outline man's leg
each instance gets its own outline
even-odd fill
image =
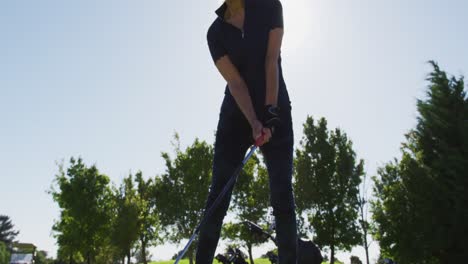
[[[210,187],[210,191],[205,208],[207,210],[222,191],[226,184],[232,176],[238,166],[240,165],[249,146],[247,141],[243,132],[242,125],[235,126],[232,121],[227,122],[221,118],[216,137],[214,154],[212,182]],[[231,187],[219,205],[208,218],[205,223],[200,229],[198,244],[196,255],[196,264],[212,264],[219,238],[224,217],[228,209],[233,188]]]
[[[293,155],[293,135],[291,122],[289,121],[277,130],[277,134],[273,136],[271,141],[265,145],[262,149],[265,158],[270,180],[270,198],[273,209],[273,214],[275,215],[278,250],[279,264],[296,264],[297,258],[297,232],[295,206],[292,185]]]

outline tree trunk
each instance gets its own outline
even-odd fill
[[[364,205],[366,201],[363,199],[362,198],[360,207],[361,219],[361,226],[363,230],[364,246],[365,251],[366,255],[366,263],[369,264],[370,264],[369,259],[369,252],[368,254],[369,246],[367,240],[367,223],[364,218]]]
[[[146,244],[144,239],[141,239],[141,243],[142,247],[141,245],[142,249],[141,254],[143,262],[143,264],[147,264],[146,253]]]
[[[332,237],[331,242],[332,240],[330,247],[331,251],[330,264],[334,264],[335,260],[335,244],[334,246],[335,240],[335,227],[335,222],[332,222],[332,226],[331,231]],[[330,210],[330,213],[333,214],[333,212],[334,211]]]
[[[69,264],[73,264],[73,258],[71,253],[69,256]]]
[[[335,255],[334,257],[335,252],[335,248],[334,245],[331,245],[330,247],[331,249],[330,264],[334,264],[335,260]]]
[[[365,239],[364,237],[365,243],[365,248],[366,258],[367,264],[370,264],[369,259],[369,247],[367,243],[367,232],[365,232]]]
[[[125,264],[125,256],[123,256],[122,259],[122,264]]]
[[[87,256],[87,264],[91,264],[91,256],[89,255],[91,255],[88,251]]]
[[[130,264],[131,258],[131,254],[130,249],[127,253],[127,264]]]
[[[247,243],[249,257],[250,261],[250,264],[254,264],[254,262],[252,252],[252,245],[251,243]]]

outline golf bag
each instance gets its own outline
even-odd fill
[[[241,249],[229,247],[225,255],[220,254],[216,255],[215,259],[224,264],[248,264],[246,263],[244,254],[239,250]]]
[[[319,249],[312,241],[304,240],[298,237],[297,252],[297,258],[298,256],[297,263],[300,264],[322,264],[323,258]],[[254,223],[249,221],[245,221],[244,224],[248,227],[249,231],[253,233],[254,235],[262,237],[271,239],[276,245],[278,241],[272,235],[265,231],[259,226]],[[272,264],[278,264],[278,257],[274,254],[272,252],[268,252],[267,256]]]

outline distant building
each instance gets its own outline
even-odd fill
[[[32,244],[24,243],[14,243],[12,249],[11,257],[10,260],[10,264],[34,264],[34,260],[36,252],[36,246]]]

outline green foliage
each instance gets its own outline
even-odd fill
[[[417,247],[412,243],[424,244],[423,239],[415,235],[416,230],[420,228],[424,220],[424,216],[415,213],[417,209],[411,204],[412,195],[407,191],[400,172],[400,167],[397,161],[388,164],[384,167],[378,169],[379,178],[374,177],[374,192],[377,200],[372,202],[373,218],[377,225],[377,230],[374,231],[374,236],[379,242],[383,256],[388,257],[400,255],[401,259],[412,259],[411,255],[418,256],[422,253],[416,252],[422,247]],[[409,169],[415,170],[415,164],[408,164],[408,160],[406,157],[403,166],[409,173]],[[422,190],[426,190],[426,186],[421,186]],[[418,173],[415,175],[421,175],[425,173]],[[416,261],[416,257],[411,261]]]
[[[375,237],[379,242],[384,257],[393,257],[399,263],[455,263],[465,261],[468,257],[468,247],[465,241],[468,230],[468,192],[468,138],[468,99],[465,92],[463,79],[450,78],[432,61],[433,70],[428,77],[429,85],[426,99],[418,101],[417,105],[419,114],[416,128],[409,132],[403,145],[401,162],[396,160],[379,169],[378,173],[379,177],[374,177],[375,186],[374,195],[378,198],[372,203],[373,217],[376,223]]]
[[[344,264],[344,262],[342,262],[337,259],[335,259],[334,262],[336,264]],[[331,262],[330,262],[324,261],[326,262],[322,262],[322,264],[331,264]]]
[[[255,263],[258,264],[271,264],[269,260],[266,258],[258,258],[260,259],[255,259]],[[172,260],[168,260],[170,261],[158,261],[150,262],[150,264],[172,264],[175,262]],[[187,259],[183,259],[178,263],[183,264],[189,264],[189,260]],[[213,264],[221,264],[215,259],[214,259]]]
[[[161,261],[155,261],[149,263],[151,264],[174,264],[174,261],[176,258],[172,259],[174,260]],[[183,259],[178,263],[183,264],[189,264],[189,260],[186,258]],[[215,259],[213,263],[215,263],[216,260]]]
[[[352,148],[352,143],[340,129],[328,132],[326,120],[322,117],[316,125],[312,117],[308,117],[304,125],[304,135],[300,143],[300,148],[296,150],[295,169],[295,180],[294,184],[297,208],[301,220],[300,231],[303,234],[313,230],[316,234],[315,241],[322,246],[328,246],[331,250],[331,262],[333,263],[335,249],[348,250],[361,242],[361,235],[357,224],[358,210],[359,185],[364,174],[363,169],[363,160],[357,162],[355,153]],[[304,215],[306,215],[310,226],[305,225]]]
[[[121,258],[125,256],[130,259],[132,250],[136,248],[138,258],[143,263],[147,263],[148,246],[156,245],[160,239],[158,234],[160,229],[159,220],[156,211],[156,201],[153,196],[155,186],[152,179],[147,180],[143,179],[142,171],[136,173],[134,181],[132,174],[123,179],[123,183],[117,191],[114,198],[115,206],[115,219],[113,222],[113,228],[112,243],[117,250],[117,255]]]
[[[269,199],[268,176],[267,171],[256,155],[253,155],[244,167],[238,178],[233,194],[233,204],[231,207],[236,214],[237,222],[224,225],[222,236],[240,244],[247,249],[249,256],[250,262],[254,262],[252,254],[252,250],[253,246],[266,242],[265,238],[260,237],[253,235],[242,222],[249,220],[258,224],[264,223],[269,203]]]
[[[133,176],[131,175],[123,179],[123,183],[117,191],[114,198],[115,207],[115,220],[113,221],[112,232],[112,243],[116,248],[119,257],[127,256],[127,258],[131,258],[131,251],[137,241],[140,229],[139,217],[140,209],[139,207],[140,203],[134,185]]]
[[[0,242],[4,242],[7,245],[13,243],[16,237],[19,233],[19,231],[17,231],[13,230],[14,226],[11,221],[10,217],[5,215],[0,215]]]
[[[135,253],[134,257],[136,261],[136,263],[148,263],[148,260],[152,258],[152,254],[146,249],[143,257],[143,250],[142,252],[141,248],[136,248],[138,249]]]
[[[148,255],[147,248],[149,246],[155,246],[162,242],[162,239],[159,234],[161,230],[161,227],[156,209],[157,200],[152,196],[156,187],[153,179],[144,180],[141,171],[136,174],[135,182],[137,183],[137,195],[139,203],[139,239],[140,243],[138,247],[139,251],[137,255],[143,264],[147,264]]]
[[[57,239],[59,247],[59,257],[64,260],[68,260],[72,259],[77,262],[84,260],[89,264],[94,261],[97,254],[108,242],[108,235],[110,232],[110,223],[112,208],[112,194],[109,185],[109,179],[106,175],[100,174],[96,166],[87,167],[80,158],[77,160],[71,157],[70,162],[70,166],[65,172],[63,165],[59,165],[59,172],[55,178],[55,185],[51,188],[50,193],[59,206],[60,210],[60,218],[53,226],[54,235]]]
[[[114,264],[120,262],[118,261],[122,261],[123,257],[118,255],[118,251],[110,239],[111,234],[109,234],[109,236],[105,238],[105,242],[103,244],[100,248],[99,251],[95,257],[95,261],[93,262],[100,264]]]
[[[157,208],[160,220],[165,232],[168,240],[178,243],[183,239],[189,238],[200,220],[203,213],[211,179],[212,167],[213,147],[205,142],[197,140],[184,151],[180,150],[177,134],[176,136],[175,159],[171,158],[168,153],[163,153],[162,155],[166,162],[166,172],[157,179],[154,196],[157,201]],[[195,246],[192,246],[187,253],[192,264],[194,251]]]
[[[36,252],[36,255],[34,261],[35,264],[49,264],[53,263],[53,260],[49,258],[48,259],[48,255],[46,251],[44,251],[40,250]]]
[[[59,242],[59,239],[63,239],[67,236],[59,236],[57,240],[57,243],[59,246],[57,253],[57,259],[59,262],[74,263],[83,263],[84,261],[83,255],[74,247],[79,243],[71,243],[74,241],[70,241],[60,240]]]
[[[369,213],[368,206],[369,203],[367,186],[368,183],[367,176],[365,173],[362,180],[360,194],[358,199],[359,215],[359,223],[362,233],[362,245],[364,248],[366,255],[366,264],[370,264],[369,255],[369,250],[370,244],[368,235],[370,234],[371,224],[368,219],[368,211]]]
[[[10,260],[10,254],[5,243],[2,241],[0,241],[0,264],[9,264]]]
[[[95,166],[89,167],[85,166],[81,159],[76,160],[72,158],[70,162],[70,166],[65,173],[63,165],[59,165],[59,173],[56,177],[55,184],[51,189],[50,193],[61,209],[61,215],[60,220],[56,222],[53,228],[59,246],[58,259],[67,262],[78,262],[114,263],[118,261],[122,261],[125,257],[130,258],[135,248],[139,250],[139,255],[142,262],[146,263],[147,246],[155,245],[160,241],[159,234],[159,221],[156,211],[156,201],[154,197],[155,184],[152,179],[144,180],[141,172],[124,178],[119,189],[110,189],[108,177],[99,173]]]
[[[255,262],[255,264],[271,264],[271,263],[268,258],[259,258],[254,260]],[[251,263],[250,261],[247,262]]]
[[[269,203],[269,182],[267,170],[263,164],[255,154],[254,154],[244,167],[240,174],[236,183],[236,186],[233,192],[233,203],[232,210],[236,213],[239,220],[249,220],[256,223],[264,221]]]

